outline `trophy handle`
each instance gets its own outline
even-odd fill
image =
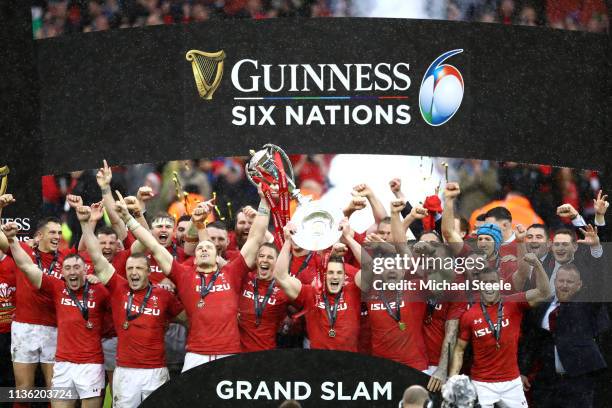
[[[295,178],[292,166],[290,160],[284,150],[278,146],[273,144],[267,144],[262,147],[269,148],[279,153],[283,162],[285,166],[285,172],[288,178],[288,180],[292,185],[293,189],[297,189],[297,186],[295,184]]]
[[[10,168],[6,165],[1,167],[0,168],[0,181],[1,179],[0,186],[0,195],[1,195],[5,194],[7,187],[8,181],[8,177],[7,177],[10,172]]]
[[[248,165],[250,165],[249,164],[248,160],[245,164],[245,172],[246,176],[250,183],[256,186],[257,186],[257,184],[253,179],[250,173]]]

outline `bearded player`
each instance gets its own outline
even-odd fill
[[[185,308],[190,324],[190,330],[187,340],[185,362],[183,368],[183,372],[202,364],[241,352],[240,335],[237,319],[239,298],[243,279],[255,266],[259,247],[264,241],[269,221],[269,209],[260,190],[261,201],[246,241],[240,250],[240,255],[222,267],[218,266],[216,245],[208,239],[204,221],[212,209],[212,203],[201,203],[192,213],[192,223],[197,227],[200,240],[195,251],[194,263],[190,265],[178,263],[162,245],[144,228],[135,227],[137,222],[128,212],[124,202],[121,198],[117,204],[117,211],[137,239],[152,253],[163,273],[175,283],[180,298]]]
[[[372,334],[372,355],[389,359],[422,371],[428,368],[427,350],[425,346],[423,335],[423,320],[426,308],[422,291],[418,290],[390,290],[391,284],[401,284],[406,278],[404,269],[398,268],[384,268],[382,275],[370,284],[366,285],[363,278],[358,282],[361,288],[371,294],[367,299],[368,312]],[[399,216],[405,205],[404,200],[394,200],[391,204],[391,228],[396,230],[392,241],[398,242],[398,229],[402,231],[399,235],[405,236]],[[358,244],[349,236],[342,236],[354,252],[357,259],[361,259],[361,255],[355,252],[360,250]]]
[[[463,356],[468,343],[472,342],[473,352],[473,364],[471,370],[471,377],[476,387],[480,403],[483,408],[491,408],[497,403],[501,403],[510,408],[522,408],[527,406],[517,361],[517,352],[523,312],[550,297],[551,291],[548,277],[541,263],[534,253],[524,255],[524,260],[533,267],[536,277],[536,288],[502,297],[500,287],[500,276],[496,269],[488,269],[479,273],[480,284],[485,284],[481,288],[481,300],[479,305],[474,305],[461,318],[459,336],[453,354],[449,377],[458,374],[463,364]]]
[[[165,359],[164,336],[168,323],[181,312],[182,306],[170,291],[152,285],[149,280],[150,270],[147,258],[142,254],[133,254],[126,260],[126,270],[127,280],[117,274],[112,264],[103,256],[88,220],[90,213],[89,207],[78,207],[77,213],[86,243],[98,277],[110,292],[113,320],[118,337],[117,360],[113,378],[113,407],[136,407],[156,389],[170,379]],[[127,226],[133,229],[145,229],[138,223]]]
[[[423,363],[423,356],[427,359],[427,368],[425,372],[431,376],[427,389],[434,392],[439,391],[442,385],[446,381],[450,354],[456,342],[459,325],[459,319],[465,310],[465,302],[461,302],[444,291],[434,291],[427,294],[425,303],[425,296],[418,302],[413,302],[409,304],[402,321],[410,325],[409,329],[413,334],[397,332],[389,340],[392,345],[404,337],[413,336],[406,340],[406,347],[398,349],[406,353],[408,349],[412,351],[412,361]],[[419,242],[413,246],[414,255],[429,258],[443,258],[450,255],[448,247],[443,246],[434,233],[425,232],[420,235]],[[405,231],[399,215],[405,206],[403,199],[391,201],[391,218],[392,242],[403,244],[405,240]],[[429,280],[440,281],[451,280],[455,277],[452,271],[450,277],[446,271],[433,268],[425,268],[421,267],[423,276]],[[424,344],[426,351],[425,355],[419,353],[419,341]],[[390,347],[386,346],[383,350]]]
[[[278,249],[271,243],[264,243],[259,249],[256,264],[256,268],[243,283],[239,303],[239,322],[241,347],[243,352],[249,352],[276,349],[276,334],[281,323],[286,316],[289,300],[274,278],[273,273],[278,255]]]
[[[70,395],[64,395],[65,400],[52,402],[54,407],[73,407],[75,403],[74,399],[81,399],[83,408],[100,407],[102,402],[101,394],[105,384],[104,359],[101,342],[103,318],[107,308],[108,292],[101,284],[90,284],[86,277],[86,264],[78,254],[71,254],[65,257],[62,264],[62,272],[64,281],[53,278],[46,274],[34,263],[15,238],[18,230],[17,223],[9,223],[2,228],[9,241],[12,254],[15,261],[34,289],[38,289],[52,298],[56,312],[58,328],[58,337],[56,359],[53,369],[52,387],[70,390]]]

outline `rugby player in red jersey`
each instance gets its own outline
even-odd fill
[[[248,238],[254,219],[248,215],[251,213],[249,211],[245,212],[244,210],[251,207],[247,206],[239,209],[236,215],[236,221],[234,230],[228,234],[228,243],[227,250],[240,250],[245,243]]]
[[[151,223],[151,233],[160,245],[162,245],[172,257],[180,262],[185,261],[185,254],[183,248],[177,246],[174,240],[174,233],[175,225],[174,218],[168,214],[160,213],[155,216]],[[151,272],[150,279],[152,283],[159,283],[163,281],[165,276],[161,269],[152,255],[147,253],[147,257],[151,266]],[[145,253],[145,248],[137,240],[132,244],[131,253]],[[135,197],[126,197],[126,202],[130,205],[130,201]]]
[[[206,230],[208,234],[209,238],[215,245],[217,251],[218,257],[222,258],[223,260],[230,261],[239,255],[240,251],[235,249],[230,251],[228,248],[229,242],[227,226],[223,221],[215,221],[206,225]],[[218,258],[218,262],[222,260]]]
[[[473,364],[471,368],[471,377],[478,393],[479,401],[482,407],[489,408],[499,402],[510,408],[522,408],[527,406],[517,361],[517,351],[523,313],[527,308],[534,306],[550,297],[551,291],[548,277],[541,263],[534,253],[524,255],[524,261],[533,266],[536,277],[536,288],[526,291],[502,297],[499,286],[500,280],[499,272],[491,268],[480,272],[479,277],[480,283],[490,285],[481,287],[481,301],[479,305],[475,305],[462,316],[460,323],[460,333],[453,354],[449,376],[458,375],[463,363],[463,355],[468,343],[472,342],[473,352]]]
[[[12,258],[6,255],[4,251],[0,249],[0,372],[3,373],[0,377],[0,387],[14,387],[14,378],[11,363],[11,324],[14,316],[15,310],[16,275],[19,271]],[[7,251],[8,243],[2,234],[0,234],[0,247]]]
[[[93,203],[90,207],[89,225],[94,229],[102,255],[113,264],[116,272],[121,276],[125,276],[125,265],[127,259],[131,253],[129,249],[120,249],[121,243],[115,230],[105,225],[96,229],[97,224],[103,218],[104,210],[102,203]],[[113,372],[116,366],[117,334],[114,328],[111,308],[109,307],[106,312],[103,328],[102,339],[102,344],[104,356],[104,365],[107,377],[112,391]],[[81,239],[79,243],[79,254],[89,266],[87,273],[93,273],[93,264],[89,255],[84,239]],[[66,199],[75,210],[83,204],[82,198],[78,196],[70,195]]]
[[[51,385],[57,340],[57,333],[56,312],[53,306],[53,299],[45,292],[35,290],[22,273],[16,275],[16,303],[29,306],[17,308],[11,328],[11,345],[14,375],[17,388],[25,389],[32,388],[34,384],[36,370],[39,362],[48,387]],[[44,274],[54,279],[62,280],[61,266],[64,258],[70,251],[58,250],[61,238],[61,221],[53,217],[41,219],[36,228],[39,243],[33,248],[24,242],[20,243],[21,247]],[[9,201],[14,202],[12,196]]]
[[[499,250],[500,257],[503,257],[507,255],[512,255],[516,257],[520,255],[517,251],[517,245],[516,236],[512,224],[512,214],[507,208],[499,206],[491,209],[485,214],[485,223],[491,223],[496,225],[500,228],[502,235],[502,244]]]
[[[499,269],[501,277],[504,281],[512,283],[513,290],[504,293],[511,293],[517,290],[521,290],[524,284],[524,275],[529,271],[525,268],[520,268],[517,259],[521,259],[527,251],[524,242],[526,231],[522,225],[518,225],[512,237],[516,255],[509,254],[502,256],[500,250],[504,241],[502,229],[497,224],[485,223],[476,230],[477,240],[477,246],[486,253],[489,266],[494,269]],[[461,192],[458,183],[448,182],[444,190],[444,209],[441,226],[443,236],[455,255],[466,257],[472,250],[463,240],[459,232],[455,228],[454,204]],[[507,220],[504,225],[507,228]]]
[[[368,294],[368,310],[372,334],[372,355],[387,358],[423,371],[428,368],[427,350],[424,343],[422,326],[426,307],[421,289],[417,287],[413,289],[386,289],[391,284],[399,284],[407,280],[404,269],[390,268],[384,268],[379,278],[373,277],[369,285],[360,285]],[[405,206],[405,200],[393,200],[390,207],[391,217],[392,240],[405,244],[403,228],[399,219],[399,214]],[[344,238],[353,251],[358,249],[351,237],[345,235]],[[356,253],[355,257],[360,260],[361,256]],[[362,278],[359,283],[365,283]]]
[[[192,222],[198,229],[200,240],[195,250],[194,265],[179,264],[161,244],[146,229],[136,227],[137,222],[130,215],[122,198],[117,203],[117,211],[135,236],[152,254],[161,269],[176,285],[178,294],[185,308],[190,324],[190,329],[187,341],[184,371],[205,363],[237,353],[241,352],[239,328],[237,319],[239,298],[243,279],[255,265],[259,248],[264,241],[269,221],[269,209],[260,190],[261,201],[246,241],[240,250],[240,256],[220,268],[217,262],[217,252],[214,243],[208,240],[204,222],[213,205],[208,202],[199,204],[192,214]]]
[[[285,241],[275,267],[274,274],[276,280],[290,300],[302,305],[306,310],[305,317],[311,348],[316,349],[327,349],[357,352],[361,309],[361,294],[358,286],[361,278],[361,271],[357,272],[352,282],[347,283],[343,260],[337,257],[330,257],[326,267],[324,284],[320,293],[312,284],[305,284],[289,273],[290,252],[292,244],[292,233],[295,227],[289,224],[284,228]]]
[[[423,324],[423,336],[427,351],[428,367],[424,372],[431,376],[427,388],[433,392],[439,391],[442,385],[446,381],[450,356],[458,335],[459,319],[466,310],[466,304],[463,293],[454,293],[442,290],[429,292],[426,301],[426,309]],[[451,256],[449,248],[441,243],[438,236],[433,232],[424,232],[420,237],[418,243],[413,246],[414,256],[422,256],[426,259],[432,257],[444,258]],[[428,280],[441,281],[454,281],[457,275],[452,271],[448,271],[432,269],[426,269],[421,272]],[[392,208],[391,222],[392,230],[392,237],[394,242],[400,242],[405,239],[404,230],[398,213]]]
[[[126,261],[126,270],[127,280],[117,274],[113,266],[103,255],[98,245],[92,229],[87,220],[90,211],[88,207],[80,207],[77,211],[83,233],[83,237],[89,250],[96,274],[109,291],[114,324],[118,335],[117,364],[113,378],[113,399],[115,407],[136,407],[156,389],[170,379],[165,359],[164,335],[169,321],[177,316],[182,311],[182,306],[171,292],[151,284],[149,280],[150,269],[147,258],[142,254],[131,254]],[[135,219],[128,227],[144,229]]]
[[[46,274],[34,263],[15,238],[18,230],[17,224],[9,223],[4,226],[3,230],[9,241],[14,260],[32,286],[32,290],[38,289],[52,298],[56,312],[58,328],[58,337],[56,359],[53,369],[52,387],[69,389],[71,394],[61,395],[62,401],[55,401],[52,406],[63,407],[74,407],[74,400],[81,399],[83,407],[100,407],[102,402],[101,394],[105,384],[103,364],[104,360],[101,343],[102,326],[108,300],[108,292],[103,285],[89,283],[86,278],[86,265],[80,255],[74,254],[67,255],[62,262],[62,273],[65,281],[54,278]]]
[[[180,247],[184,248],[186,242],[186,238],[189,239],[187,234],[191,224],[191,217],[188,215],[184,215],[179,217],[176,224],[175,233],[174,232],[176,244]]]
[[[241,348],[243,352],[249,352],[276,349],[276,334],[280,324],[287,315],[287,309],[289,301],[285,294],[276,283],[273,274],[278,255],[278,249],[271,243],[264,243],[259,249],[256,264],[256,270],[243,282],[239,303],[239,323]]]
[[[292,242],[289,258],[289,271],[290,275],[294,276],[304,284],[312,284],[317,274],[317,265],[320,265],[322,261],[321,255],[315,251],[310,251],[299,247]],[[305,336],[305,321],[302,313],[295,303],[289,306],[289,314],[284,320],[279,343],[282,348],[309,348],[309,340]]]
[[[191,255],[195,246],[186,242],[183,248],[174,241],[175,218],[167,214],[161,212],[151,221],[151,230],[160,243],[175,257],[181,262]],[[125,225],[115,210],[115,202],[111,192],[112,172],[105,159],[102,166],[96,174],[96,179],[101,191],[104,207],[107,212],[113,228],[120,240],[124,240],[127,236]],[[153,197],[153,193],[150,187],[144,186],[139,188],[136,196],[126,197],[126,202],[129,210],[141,225],[148,229],[149,227],[144,217],[145,203]],[[150,263],[152,273],[150,277],[151,282],[169,284],[154,260],[149,256],[148,262]],[[124,263],[130,252],[136,253],[144,252],[143,247],[134,242],[130,248],[125,248],[131,251],[120,258]],[[123,268],[116,268],[117,273],[123,275]]]
[[[317,275],[317,263],[322,261],[320,254],[314,251],[309,251],[299,247],[294,243],[292,241],[289,263],[289,273],[305,284],[311,284]]]

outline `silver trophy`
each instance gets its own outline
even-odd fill
[[[298,207],[291,219],[297,230],[292,239],[296,245],[307,250],[316,251],[328,248],[338,241],[341,235],[339,223],[342,218],[342,210],[324,206],[318,201],[313,201],[310,196],[304,196],[296,186],[292,165],[286,153],[278,146],[266,143],[260,151],[251,151],[251,159],[245,166],[246,174],[250,182],[257,186],[256,178],[270,185],[277,184],[281,176],[281,172],[274,158],[277,152],[280,156],[286,178],[289,195],[298,201]]]

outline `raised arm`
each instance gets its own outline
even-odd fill
[[[402,199],[400,200],[406,201],[405,195],[403,193],[401,189],[401,179],[399,178],[393,178],[393,179],[389,181],[389,186],[391,191],[397,199]]]
[[[124,198],[128,211],[133,217],[141,226],[147,230],[150,230],[147,222],[142,213],[141,205],[138,198],[133,196],[129,196]],[[145,247],[139,240],[135,240],[132,244],[130,249],[133,254],[143,253],[147,251]]]
[[[76,212],[76,208],[83,206],[83,200],[81,196],[72,194],[68,194],[66,197],[66,202],[71,209]],[[85,245],[81,236],[77,247],[79,252],[80,251],[85,250]]]
[[[391,241],[395,247],[395,250],[400,254],[406,254],[410,257],[410,250],[407,244],[405,231],[402,225],[402,222],[400,218],[401,211],[403,210],[406,204],[404,200],[400,199],[395,199],[390,203],[391,221],[390,223],[391,227]]]
[[[9,205],[15,202],[15,200],[12,195],[13,194],[4,194],[0,196],[0,217],[3,209]],[[0,235],[0,251],[6,252],[9,248],[9,244],[7,238],[6,238],[5,234]]]
[[[95,236],[92,224],[89,222],[91,217],[92,211],[90,207],[84,206],[80,206],[76,208],[76,215],[81,225],[82,233],[82,241],[86,247],[94,266],[94,270],[96,275],[103,284],[107,284],[115,272],[115,270],[113,266],[103,255],[98,242]]]
[[[458,231],[455,230],[455,222],[454,205],[457,198],[460,194],[460,189],[458,183],[450,182],[446,184],[444,192],[444,210],[442,214],[442,223],[441,221],[442,234],[446,242],[450,245],[451,249],[455,255],[459,254],[463,246],[463,240]]]
[[[154,257],[162,271],[166,276],[169,275],[172,267],[173,257],[155,238],[150,231],[144,228],[129,212],[125,200],[117,190],[117,194],[119,198],[115,205],[115,210],[125,224],[135,237],[147,250],[151,251],[152,256]]]
[[[12,256],[19,270],[26,275],[27,278],[34,287],[38,289],[41,287],[43,272],[34,263],[30,257],[21,246],[19,241],[16,238],[18,227],[16,223],[12,222],[5,224],[2,228],[3,232],[9,244]]]
[[[149,226],[144,216],[144,212],[146,211],[146,207],[145,202],[142,198],[150,188],[148,187],[141,187],[138,191],[136,196],[125,197],[126,202],[129,211],[133,216],[142,226],[148,230],[150,230]],[[142,191],[144,188],[145,192]]]
[[[453,353],[450,368],[448,374],[449,377],[459,374],[463,364],[464,353],[467,345],[467,341],[460,339],[458,339],[453,351]]]
[[[360,184],[354,187],[354,189],[359,195],[365,197],[371,205],[372,211],[376,224],[380,223],[381,220],[388,216],[387,215],[385,207],[373,192],[369,186],[365,184]]]
[[[537,304],[550,298],[552,294],[549,278],[544,269],[543,265],[534,253],[528,253],[522,258],[533,267],[533,271],[536,275],[536,287],[525,292],[526,299],[530,306],[534,308]]]
[[[194,210],[191,217],[191,222],[187,232],[187,236],[189,240],[195,242],[195,243],[203,241],[210,241],[210,237],[206,229],[206,220],[213,208],[212,204],[208,202],[203,203],[199,203]]]
[[[420,205],[418,206],[412,207],[409,214],[406,216],[402,222],[402,225],[405,233],[415,221],[419,221],[425,218],[428,214],[428,210]],[[414,229],[413,232],[414,234]]]
[[[341,241],[345,244],[352,253],[357,262],[361,265],[362,259],[362,247],[354,238],[354,233],[350,227],[349,223],[348,218],[344,217],[340,222],[339,226],[342,231]]]
[[[518,268],[512,276],[512,283],[515,291],[523,291],[526,283],[530,276],[531,266],[529,263],[525,262],[524,257],[527,252],[525,243],[526,231],[525,227],[521,224],[517,224],[515,231],[515,241],[517,244],[517,252]]]
[[[595,216],[594,221],[596,226],[603,226],[606,224],[605,219],[605,215],[610,204],[607,200],[608,196],[603,194],[602,190],[599,190],[596,199],[593,199],[593,206],[595,210]]]
[[[301,281],[295,277],[291,276],[289,272],[292,240],[291,235],[295,228],[289,223],[284,229],[285,242],[279,254],[274,270],[274,277],[281,288],[289,298],[289,299],[294,300],[298,297],[302,287]]]
[[[583,244],[587,245],[590,249],[591,256],[594,258],[601,258],[603,254],[603,248],[601,245],[597,227],[592,225],[586,225],[586,227],[577,229],[584,235],[584,238],[577,240],[577,244]]]
[[[188,225],[186,235],[184,239],[184,251],[186,255],[191,256],[195,255],[195,249],[200,241],[210,240],[206,228],[206,219],[214,207],[213,200],[199,203],[191,214],[191,219]]]
[[[103,162],[103,167],[99,169],[96,175],[96,179],[101,191],[103,205],[108,215],[112,227],[120,241],[123,241],[127,236],[126,226],[118,215],[115,210],[115,201],[112,195],[111,187],[112,175],[112,171],[105,159]]]
[[[357,211],[361,210],[365,208],[367,199],[364,197],[360,196],[353,192],[351,198],[351,200],[347,206],[343,211],[343,215],[349,219],[353,213]]]
[[[91,214],[88,222],[92,230],[95,234],[95,229],[97,224],[103,217],[104,211],[104,207],[101,201],[90,206]],[[87,251],[87,245],[82,234],[80,239],[78,247],[78,251]],[[77,210],[77,219],[78,217],[78,207],[74,210]]]
[[[260,203],[246,241],[240,251],[241,254],[244,258],[246,265],[251,268],[255,266],[256,261],[259,248],[265,241],[265,237],[269,223],[270,210],[269,209],[260,187],[257,188],[260,195]],[[243,211],[247,217],[252,216],[247,206]]]
[[[391,213],[390,217],[391,235],[391,242],[395,244],[396,246],[401,243],[406,243],[406,238],[405,231],[403,228],[401,219],[400,214],[404,208],[405,204],[404,200],[400,199],[396,199],[390,202],[390,207]]]
[[[366,250],[364,252],[362,247],[354,238],[354,234],[350,227],[349,223],[348,218],[345,217],[340,223],[340,227],[342,231],[342,235],[341,239],[344,244],[350,249],[360,266],[364,263],[367,265],[371,265],[371,260],[369,255]],[[360,270],[354,275],[354,281],[357,286],[361,289],[363,285],[362,278],[362,271]]]

